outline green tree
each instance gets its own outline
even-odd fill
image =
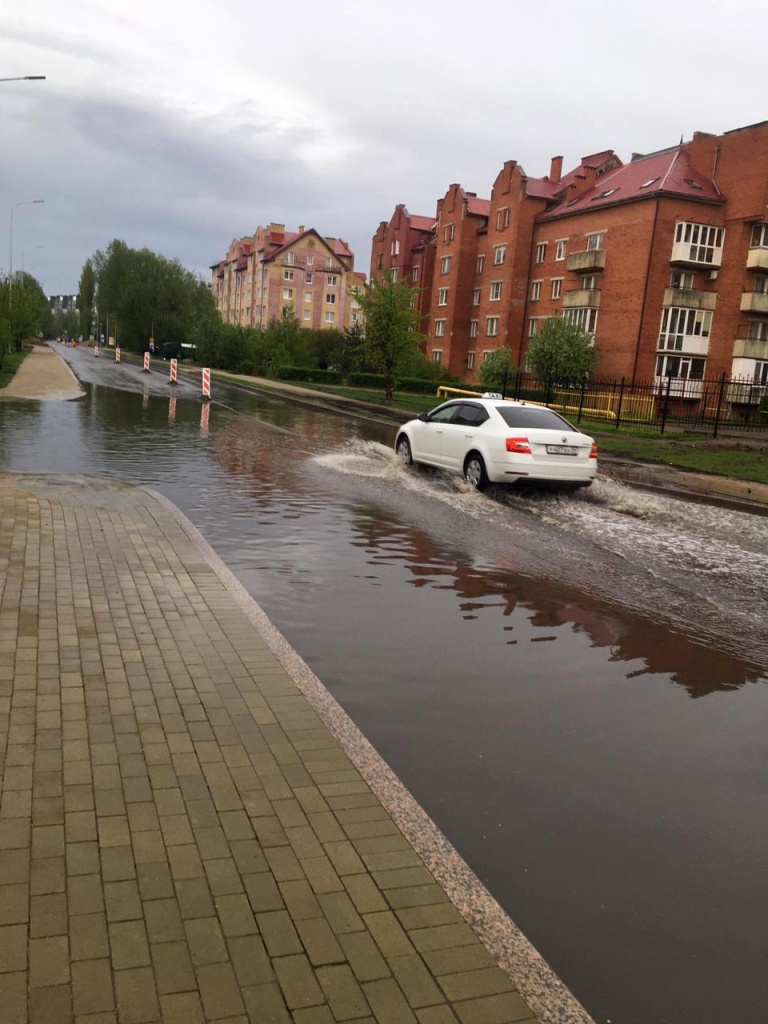
[[[8,282],[9,288],[7,299],[9,319],[9,341],[16,351],[21,351],[23,340],[39,337],[46,327],[51,315],[49,302],[38,281],[30,273],[13,274],[13,280]]]
[[[487,390],[499,390],[503,395],[507,393],[509,383],[514,380],[518,372],[518,368],[513,359],[510,351],[506,346],[491,352],[485,360],[479,365],[478,374],[481,385]]]
[[[138,351],[146,350],[152,336],[160,346],[166,343],[179,344],[189,340],[189,334],[200,315],[211,309],[209,301],[202,296],[202,288],[210,292],[200,279],[188,271],[176,260],[170,260],[147,249],[133,250],[122,241],[114,239],[105,250],[96,252],[92,258],[95,287],[95,302],[100,321],[109,321],[109,331],[124,347]]]
[[[594,347],[592,335],[558,315],[547,320],[531,342],[528,352],[528,364],[539,379],[549,387],[560,385],[564,386],[580,383],[595,370],[599,361],[599,354]]]
[[[376,372],[383,373],[385,380],[385,400],[392,400],[396,377],[423,340],[417,329],[420,318],[415,303],[416,289],[412,288],[405,279],[394,281],[390,271],[385,271],[381,277],[374,277],[367,292],[356,294],[356,299],[362,310],[365,320],[365,347],[367,356]]]
[[[79,312],[74,310],[57,310],[53,312],[49,323],[44,331],[44,336],[48,338],[62,338],[67,337],[71,339],[75,339],[81,336],[81,317]]]
[[[85,340],[89,339],[91,335],[95,289],[95,281],[92,260],[88,258],[83,266],[79,282],[79,308],[80,324],[79,335]]]

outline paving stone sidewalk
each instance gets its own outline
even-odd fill
[[[388,1024],[500,1024],[538,1019],[468,926],[268,645],[182,527],[161,504],[139,489],[106,482],[0,475],[0,1018],[3,1024],[201,1024],[332,1024],[343,1021]]]

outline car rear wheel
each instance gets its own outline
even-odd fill
[[[477,453],[473,452],[468,455],[464,467],[464,477],[466,482],[478,490],[482,490],[488,485],[488,479],[486,469],[482,457]]]
[[[402,462],[406,466],[411,466],[413,463],[412,453],[410,444],[407,438],[403,436],[398,439],[396,446],[396,452]]]

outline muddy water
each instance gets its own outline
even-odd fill
[[[96,382],[82,403],[0,406],[0,463],[4,468],[108,474],[161,489],[190,516],[598,1021],[762,1024],[768,1015],[764,905],[768,889],[765,782],[768,681],[766,520],[642,495],[605,479],[577,500],[478,495],[440,474],[406,472],[391,455],[392,429],[224,391],[207,413],[186,387],[171,400],[166,382],[87,363],[71,353],[75,370]]]

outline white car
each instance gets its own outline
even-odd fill
[[[460,472],[468,483],[481,490],[489,483],[519,484],[528,482],[553,486],[563,491],[591,485],[597,473],[597,446],[591,437],[581,432],[556,412],[546,407],[486,395],[476,398],[455,398],[404,424],[398,431],[394,448],[406,466],[417,463]]]

